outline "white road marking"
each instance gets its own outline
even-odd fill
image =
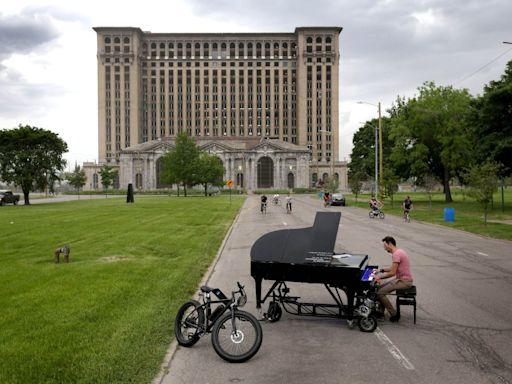
[[[384,344],[392,356],[401,363],[404,368],[408,370],[415,370],[414,366],[410,362],[393,343],[383,332],[380,328],[377,328],[374,333],[381,343]]]
[[[483,256],[488,256],[490,255],[480,252],[477,251],[476,253]]]

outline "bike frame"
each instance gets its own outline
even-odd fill
[[[196,307],[195,311],[202,309],[205,314],[204,324],[200,324],[200,337],[211,332],[215,323],[222,315],[228,311],[231,311],[231,315],[233,328],[236,332],[235,312],[238,311],[235,296],[236,293],[244,294],[240,290],[236,291],[232,291],[232,295],[231,298],[226,297],[220,289],[216,289],[209,292],[200,294],[203,302],[200,306]],[[218,313],[214,321],[211,320],[211,316],[214,311],[212,311],[212,305],[218,305],[221,304],[226,305],[222,312]],[[217,296],[218,300],[211,300],[211,293]]]

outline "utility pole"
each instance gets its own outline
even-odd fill
[[[381,103],[379,100],[378,105],[378,120],[379,140],[379,175],[380,179],[379,182],[379,186],[382,187],[383,179],[383,160],[382,139],[382,128],[381,107]]]

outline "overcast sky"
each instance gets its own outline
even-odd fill
[[[381,1],[359,0],[261,0],[253,1],[231,0],[172,0],[162,1],[146,0],[142,2],[112,1],[16,0],[2,3],[0,10],[0,128],[13,128],[21,124],[41,127],[57,133],[68,143],[70,153],[64,155],[70,164],[97,160],[97,83],[96,34],[91,28],[95,26],[130,26],[153,32],[293,32],[297,26],[339,26],[343,28],[340,37],[340,160],[348,160],[352,145],[352,135],[364,121],[377,116],[377,107],[356,102],[382,103],[383,114],[398,96],[412,97],[422,82],[432,80],[439,85],[453,85],[458,88],[468,88],[473,95],[481,94],[484,85],[502,75],[507,62],[512,59],[512,45],[504,45],[503,41],[512,42],[512,0],[385,0]]]

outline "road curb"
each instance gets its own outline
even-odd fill
[[[197,287],[196,292],[193,299],[197,300],[199,296],[198,292],[200,287],[207,284],[210,279],[221,256],[228,240],[231,235],[233,228],[237,223],[240,216],[240,212],[243,208],[243,204],[226,234],[214,260],[210,265]],[[156,378],[152,382],[152,384],[162,384],[164,379],[166,375],[170,373],[169,369],[178,346],[177,340],[173,337],[173,340],[170,345],[167,351],[162,364],[159,372]]]

